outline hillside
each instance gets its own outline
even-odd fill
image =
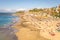
[[[60,25],[60,21],[59,20],[60,20],[59,16],[56,16],[54,14],[52,15],[50,14],[52,11],[51,12],[49,11],[49,12],[47,11],[47,12],[44,12],[44,10],[43,11],[41,10],[41,11],[36,11],[36,9],[34,9],[34,11],[31,12],[31,11],[28,11],[28,12],[27,11],[20,11],[15,14],[19,17],[19,21],[16,23],[16,25],[12,26],[18,30],[18,32],[16,34],[17,37],[18,37],[18,40],[60,40],[60,34],[59,34],[59,30],[60,30],[59,24]],[[60,11],[59,11],[60,12]],[[48,12],[48,13],[47,13]],[[53,13],[54,13],[54,12]]]

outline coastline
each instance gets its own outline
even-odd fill
[[[36,28],[32,24],[30,24],[31,22],[29,22],[27,19],[25,20],[25,18],[27,16],[23,15],[23,17],[19,16],[20,20],[16,23],[16,25],[13,26],[13,28],[16,28],[18,31],[15,33],[18,38],[18,40],[49,40],[49,39],[43,37],[40,35],[40,30]],[[22,21],[26,21],[26,23]],[[27,25],[26,23],[28,23]],[[23,18],[24,17],[24,18]],[[26,20],[27,20],[27,21]],[[24,26],[23,26],[24,25]]]
[[[16,24],[15,26],[12,26],[18,30],[16,33],[15,33],[18,38],[18,40],[56,40],[54,39],[58,40],[57,39],[59,40],[59,32],[56,31],[57,26],[55,26],[59,23],[60,23],[59,19],[60,20],[59,18],[53,18],[50,16],[49,18],[49,16],[45,18],[44,16],[42,19],[35,18],[37,17],[33,16],[29,15],[31,14],[22,14],[24,15],[19,14],[18,17],[19,15],[19,20]],[[50,33],[55,33],[55,36],[52,36]],[[57,22],[57,20],[58,20],[58,21]],[[51,31],[52,29],[52,32]]]

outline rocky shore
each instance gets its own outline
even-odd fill
[[[59,36],[60,37],[59,31],[58,33],[57,29],[59,26],[57,28],[57,25],[60,25],[59,23],[60,23],[59,19],[60,20],[59,18],[54,18],[50,16],[46,17],[43,17],[39,18],[38,15],[36,15],[32,14],[32,15],[27,13],[25,14],[21,13],[23,14],[17,14],[19,18],[20,22],[19,20],[13,27],[17,29],[19,31],[15,33],[18,38],[18,40],[60,40]]]

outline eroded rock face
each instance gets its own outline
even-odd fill
[[[23,29],[23,31],[22,30],[20,30],[17,35],[20,40],[20,37],[21,37],[21,40],[25,40],[26,39],[27,40],[28,37],[25,36],[25,35],[31,35],[32,36],[32,34],[34,35],[32,39],[31,38],[28,38],[32,40],[34,38],[34,40],[35,40],[35,38],[37,38],[36,40],[38,39],[38,40],[49,40],[50,39],[52,40],[52,39],[55,40],[55,39],[58,39],[59,36],[58,36],[58,33],[56,32],[56,28],[58,25],[56,26],[57,23],[60,23],[60,19],[52,18],[51,17],[48,17],[48,18],[41,18],[41,19],[39,19],[34,16],[31,16],[29,13],[28,15],[22,15],[22,16],[20,16],[20,19],[21,19],[20,21],[22,21],[20,22],[21,24],[18,24],[22,26],[18,26],[18,27],[23,27],[23,28],[26,28],[26,29]],[[24,31],[27,31],[26,29],[31,29],[28,32],[24,33]],[[37,35],[39,35],[39,37]],[[21,35],[21,36],[18,36]],[[60,24],[59,25],[60,26]],[[32,32],[32,31],[34,31]],[[34,38],[34,37],[36,37]],[[35,33],[36,33],[36,34]],[[23,35],[22,35],[23,34]],[[25,34],[25,35],[24,34]],[[35,35],[34,34],[35,34]],[[25,37],[26,37],[26,38]],[[23,39],[24,38],[24,39]]]
[[[44,38],[43,36],[41,36],[41,34],[40,34],[40,29],[39,29],[39,26],[38,26],[39,24],[38,24],[38,20],[34,18],[32,18],[30,15],[22,15],[22,16],[20,16],[20,20],[21,22],[18,22],[17,25],[15,25],[17,27],[18,30],[21,30],[16,33],[17,37],[18,37],[18,40],[49,40],[50,39]],[[21,27],[19,28],[19,27]],[[20,23],[20,24],[19,24]],[[38,24],[38,25],[37,24]]]
[[[0,40],[18,40],[17,36],[13,33],[13,30],[11,30],[8,28],[0,28]]]

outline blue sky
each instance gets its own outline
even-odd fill
[[[60,4],[60,0],[0,0],[0,9],[21,9],[19,8],[23,9],[26,8],[24,9],[36,8],[41,8],[52,7],[56,6]]]

